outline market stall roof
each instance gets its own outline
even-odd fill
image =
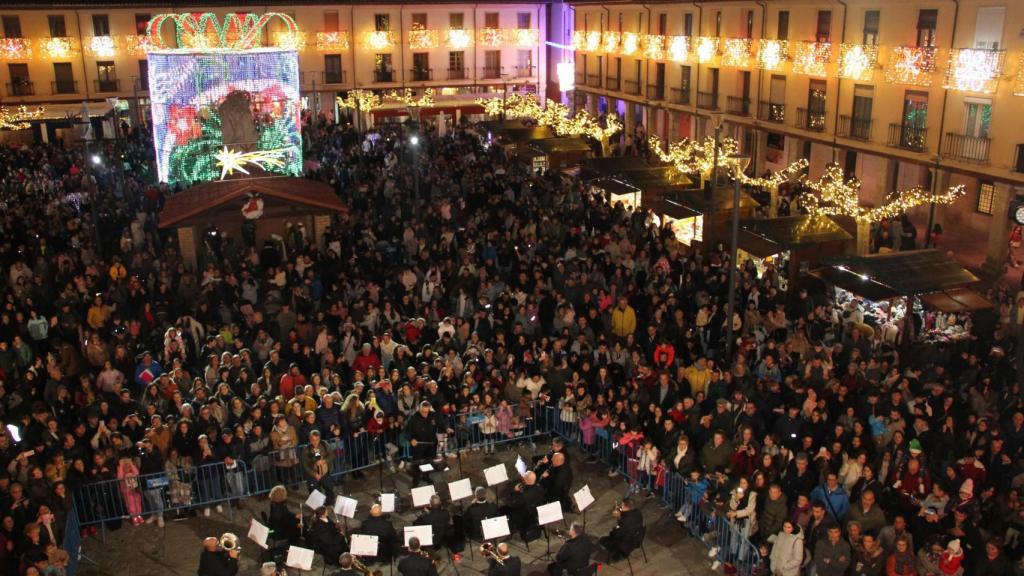
[[[643,157],[635,156],[624,156],[622,157],[609,157],[593,158],[587,161],[584,165],[582,173],[584,180],[588,180],[602,177],[613,176],[621,176],[631,172],[638,171],[648,170],[654,167],[663,166],[663,164],[656,164],[648,163]]]
[[[989,309],[994,307],[993,303],[971,288],[957,288],[925,295],[921,297],[922,303],[928,307],[946,313],[955,313]]]
[[[644,196],[641,200],[643,210],[650,210],[658,215],[662,215],[677,219],[684,219],[702,215],[702,213],[685,206],[677,201],[667,197],[661,196]]]
[[[875,300],[904,296],[929,294],[966,286],[979,282],[978,278],[952,258],[935,250],[917,250],[864,256],[844,256],[825,260],[818,274],[822,279],[856,294]]]
[[[830,242],[851,240],[853,237],[828,216],[816,217],[808,215],[800,215],[768,219],[748,220],[741,223],[740,247],[760,257],[768,256],[787,250],[795,250],[814,245]],[[759,253],[774,250],[763,254]]]
[[[618,195],[639,193],[640,189],[618,178],[612,177],[603,177],[590,182],[591,186],[601,189],[611,194]]]
[[[622,174],[625,180],[642,190],[656,190],[662,193],[681,192],[692,187],[693,182],[690,178],[670,166],[661,166],[657,167],[649,167],[645,169],[632,171]]]
[[[670,196],[673,200],[691,209],[702,213],[706,212],[708,203],[703,190],[691,190]],[[734,191],[732,187],[720,187],[714,191],[712,198],[712,204],[714,211],[719,212],[731,211],[733,207],[733,201]],[[740,208],[755,208],[760,205],[755,199],[745,192],[741,191],[740,196]]]
[[[528,146],[539,150],[548,154],[555,153],[578,152],[591,152],[592,148],[583,138],[577,137],[558,137],[531,141]]]

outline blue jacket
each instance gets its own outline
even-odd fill
[[[849,509],[849,497],[840,483],[834,491],[829,491],[826,485],[822,484],[813,489],[810,495],[811,502],[820,502],[824,504],[827,512],[838,522],[842,521]]]

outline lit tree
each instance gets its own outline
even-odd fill
[[[487,115],[524,118],[533,119],[539,126],[549,126],[558,136],[588,136],[602,143],[602,149],[606,150],[610,137],[622,129],[622,124],[614,113],[607,114],[603,122],[591,115],[583,109],[573,114],[569,108],[561,103],[549,100],[544,107],[533,95],[512,94],[505,98],[478,99],[477,103],[483,106]]]

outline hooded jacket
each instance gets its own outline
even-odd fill
[[[770,558],[771,573],[775,576],[799,576],[803,562],[804,552],[804,539],[803,532],[796,528],[793,533],[780,532],[776,535]]]

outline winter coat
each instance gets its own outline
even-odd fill
[[[771,573],[775,576],[799,576],[803,562],[804,554],[804,537],[802,532],[798,530],[790,534],[780,532],[775,535],[775,539],[770,556]]]

